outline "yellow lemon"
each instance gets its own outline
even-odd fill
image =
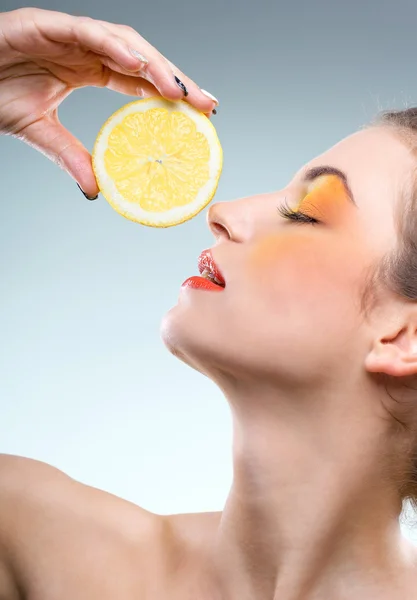
[[[129,103],[114,113],[101,128],[95,143],[92,155],[94,172],[100,191],[113,208],[126,218],[147,226],[167,227],[179,224],[197,215],[210,201],[216,192],[223,165],[223,153],[215,128],[209,119],[202,113],[184,101],[171,102],[157,96]]]

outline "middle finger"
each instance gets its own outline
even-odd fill
[[[171,62],[167,59],[155,48],[133,29],[127,26],[100,21],[103,26],[108,28],[113,33],[125,40],[131,48],[135,49],[146,57],[149,63],[141,68],[141,76],[155,86],[163,97],[172,100],[183,99],[193,105],[199,110],[207,114],[211,113],[218,103],[214,101],[203,93],[199,87],[192,79],[188,77]],[[187,91],[187,96],[175,80],[176,75],[185,86]]]

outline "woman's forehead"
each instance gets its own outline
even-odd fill
[[[302,179],[305,173],[313,167],[326,166],[335,167],[345,174],[359,208],[363,210],[388,207],[392,210],[392,206],[404,187],[404,183],[410,179],[410,174],[414,172],[416,162],[408,147],[391,127],[371,127],[346,137],[328,150],[315,158],[297,172],[294,180],[298,181]]]
[[[300,184],[311,169],[324,166],[335,168],[342,172],[352,193],[357,209],[349,211],[343,219],[345,226],[353,229],[356,233],[366,237],[376,252],[385,251],[391,247],[397,236],[397,226],[396,222],[397,208],[401,209],[401,202],[408,190],[416,186],[412,183],[416,166],[416,161],[407,145],[393,128],[375,126],[350,135],[300,169],[293,181],[294,186]]]

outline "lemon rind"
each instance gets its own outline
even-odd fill
[[[115,112],[102,126],[95,142],[92,154],[92,165],[100,191],[111,206],[120,214],[132,221],[148,226],[162,228],[177,225],[191,219],[204,209],[211,201],[217,190],[223,165],[223,152],[215,129],[209,118],[185,101],[180,100],[175,102],[153,97],[134,101],[125,105]],[[198,130],[206,136],[210,144],[209,179],[200,189],[195,199],[187,205],[173,208],[163,212],[144,211],[141,207],[126,200],[117,189],[115,184],[104,167],[104,153],[107,147],[108,138],[113,129],[129,114],[137,112],[139,106],[144,109],[139,112],[153,108],[164,108],[171,112],[179,110],[192,118]]]

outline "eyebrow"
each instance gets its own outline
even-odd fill
[[[342,171],[332,166],[325,165],[323,166],[313,167],[305,172],[302,179],[306,182],[311,181],[323,175],[334,175],[340,179],[351,202],[357,207],[357,204],[355,200],[348,181],[346,174]]]

